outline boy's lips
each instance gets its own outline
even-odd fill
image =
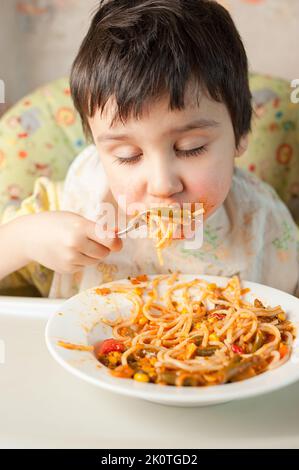
[[[174,201],[167,201],[163,200],[165,201],[154,201],[150,202],[147,204],[146,205],[148,208],[162,206],[160,207],[178,206],[183,207],[183,203],[182,202]]]
[[[164,201],[160,203],[156,202],[148,204],[146,204],[147,209],[149,209],[157,207],[169,207],[173,206],[181,209],[182,210],[186,209],[191,211],[189,212],[193,213],[199,209],[199,205],[201,204],[201,206],[204,210],[204,214],[208,213],[208,209],[211,209],[213,206],[208,205],[206,202],[196,201],[197,202],[184,201],[180,202],[176,201],[172,201],[166,202]]]
[[[183,209],[185,205],[185,207],[186,207],[190,206],[190,210],[192,211],[197,209],[196,205],[198,204],[202,204],[203,206],[207,203],[200,201],[191,202],[186,200],[184,201],[175,201],[171,200],[167,201],[164,200],[159,202],[157,201],[152,201],[148,203],[145,203],[146,207],[149,208],[152,206],[154,207],[157,206],[162,206],[160,207],[167,206],[165,207],[174,206],[178,206]]]

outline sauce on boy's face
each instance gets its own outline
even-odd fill
[[[102,115],[99,111],[88,121],[108,179],[111,191],[115,200],[124,195],[127,207],[133,203],[141,203],[148,207],[152,204],[194,203],[199,202],[204,204],[206,218],[214,212],[225,200],[231,184],[235,156],[240,155],[245,150],[247,142],[245,136],[240,143],[238,152],[236,148],[232,123],[226,106],[213,100],[202,94],[198,104],[194,105],[191,91],[186,93],[185,108],[181,110],[170,111],[168,96],[152,103],[144,109],[141,119],[129,118],[124,125],[119,120],[112,128],[110,126],[115,110],[115,101],[109,100]]]

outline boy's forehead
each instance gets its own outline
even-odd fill
[[[159,123],[159,127],[175,127],[175,125],[181,127],[188,122],[196,121],[204,127],[212,126],[209,127],[215,127],[229,115],[224,104],[213,100],[203,92],[198,92],[195,94],[194,89],[189,88],[185,93],[184,108],[171,110],[169,104],[169,95],[164,95],[155,99],[149,100],[142,105],[142,112],[138,120],[133,116],[129,116],[126,121],[122,121],[118,118],[115,118],[118,109],[115,97],[111,96],[108,100],[102,112],[98,109],[93,118],[90,119],[90,123],[96,126],[98,132],[100,133],[108,131],[112,136],[115,131],[128,129],[152,122]]]

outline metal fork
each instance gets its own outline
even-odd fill
[[[161,207],[157,207],[149,209],[142,211],[129,221],[127,226],[123,229],[117,232],[116,236],[120,236],[130,232],[130,231],[134,230],[139,227],[146,224],[146,220],[143,219],[143,217],[148,215],[150,212],[155,213],[161,213],[162,218],[169,219],[169,210],[173,210],[173,213],[180,212],[179,220],[181,220],[182,209],[178,208],[174,208],[166,207]],[[188,211],[187,214],[187,222],[188,224],[197,219],[204,212],[203,208],[198,210],[192,213]],[[163,215],[163,210],[167,209],[167,214]]]
[[[146,221],[143,219],[142,221],[142,217],[148,215],[146,214],[150,211],[147,210],[145,210],[139,213],[139,214],[129,221],[127,226],[123,229],[118,231],[116,235],[119,236],[123,235],[130,232],[131,231],[136,229],[136,228],[146,224]],[[144,222],[141,224],[139,223]]]

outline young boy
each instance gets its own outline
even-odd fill
[[[1,256],[0,278],[3,290],[28,284],[35,286],[42,296],[68,297],[83,289],[112,280],[145,273],[160,273],[179,270],[183,273],[208,274],[228,276],[238,274],[241,278],[266,284],[298,295],[297,229],[287,209],[270,187],[234,166],[234,160],[246,150],[252,112],[248,76],[247,58],[239,35],[227,11],[213,0],[108,0],[100,4],[73,65],[71,76],[71,93],[86,132],[94,141],[71,165],[63,186],[55,184],[45,177],[36,182],[34,194],[24,202],[16,213],[6,214],[0,228]],[[108,233],[98,234],[96,222],[105,202],[124,213],[132,204],[141,203],[147,208],[154,204],[204,203],[204,245],[198,249],[185,249],[183,240],[177,240],[163,252],[164,266],[159,266],[152,239],[132,237],[121,239]]]

